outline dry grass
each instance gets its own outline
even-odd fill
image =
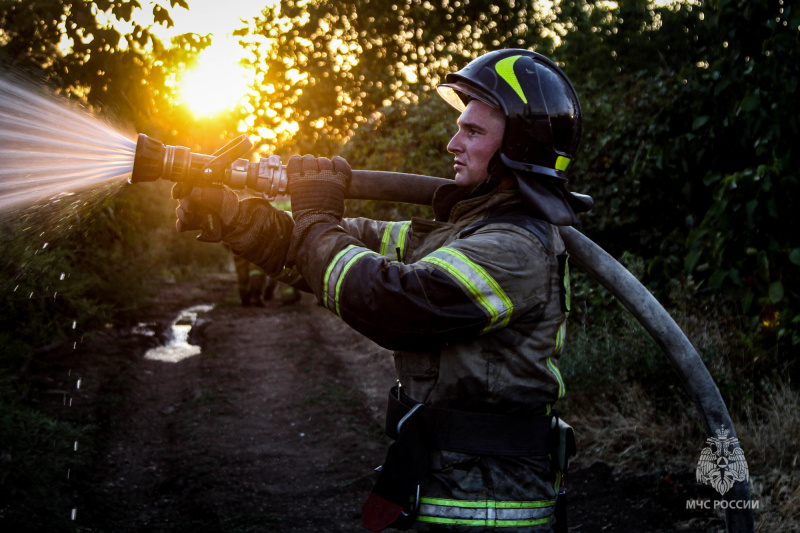
[[[646,333],[628,319],[624,318],[596,330],[573,336],[565,358],[569,395],[560,408],[576,431],[579,451],[577,461],[584,464],[602,461],[622,472],[659,474],[692,472],[695,468],[706,438],[697,410],[681,389],[677,376],[659,365],[663,360],[659,350],[653,348]],[[745,338],[730,309],[719,306],[691,310],[688,305],[673,316],[693,343],[724,396],[748,463],[752,499],[759,502],[759,509],[755,511],[756,530],[766,532],[800,532],[800,392],[783,378],[775,375],[768,384],[754,376],[760,358],[775,361],[774,356],[756,348]]]
[[[706,437],[699,422],[699,417],[692,404],[686,404],[680,415],[665,415],[654,408],[639,384],[629,384],[612,399],[603,397],[578,409],[573,406],[569,421],[575,427],[579,453],[576,460],[584,464],[601,461],[611,465],[619,472],[662,474],[694,471]],[[756,532],[800,532],[800,394],[787,383],[778,382],[770,386],[771,392],[762,406],[752,408],[742,416],[732,415],[749,468],[752,500],[759,502],[759,508],[755,510]]]
[[[641,385],[631,382],[616,394],[613,401],[608,398],[601,398],[576,410],[576,414],[571,415],[570,422],[575,428],[580,452],[579,459],[605,462],[621,470],[637,473],[680,469],[684,470],[696,462],[700,449],[705,439],[692,406],[688,405],[684,415],[678,418],[660,413],[648,399]]]
[[[750,470],[752,498],[760,501],[761,512],[757,514],[757,531],[800,531],[800,394],[786,382],[779,381],[769,384],[763,404],[746,410],[745,419],[737,424],[741,445],[747,457]]]

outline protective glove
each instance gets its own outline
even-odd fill
[[[283,270],[294,224],[289,214],[272,206],[267,200],[259,198],[248,198],[238,202],[238,195],[226,187],[193,187],[178,183],[173,187],[173,197],[179,200],[177,227],[178,231],[204,230],[197,239],[207,242],[224,242],[230,246],[232,252],[263,268],[266,275],[276,275]]]
[[[216,187],[194,187],[187,183],[176,183],[172,190],[172,198],[179,200],[179,205],[176,210],[177,218],[176,226],[178,231],[183,232],[197,230],[203,230],[197,239],[206,242],[220,242],[225,232],[225,225],[229,226],[237,213],[239,201],[238,196],[226,186]]]
[[[291,157],[287,165],[288,189],[291,198],[292,212],[295,223],[287,256],[287,265],[292,266],[295,262],[299,249],[312,226],[319,223],[339,224],[344,214],[344,198],[352,176],[351,168],[345,159],[337,156],[332,160],[305,155]]]

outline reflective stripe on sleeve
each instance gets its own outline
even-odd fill
[[[363,256],[375,253],[366,248],[360,247],[353,245],[349,245],[338,253],[327,267],[324,278],[323,294],[322,301],[326,308],[333,310],[341,317],[339,306],[341,288],[347,273],[353,265]]]
[[[409,220],[405,222],[388,222],[381,240],[380,254],[392,260],[403,261],[405,254],[406,237],[411,224]],[[399,258],[397,252],[398,248],[400,251]]]
[[[442,247],[420,260],[429,263],[439,268],[458,283],[483,309],[489,318],[489,324],[482,330],[482,334],[494,329],[507,326],[513,310],[513,305],[510,299],[495,280],[479,265],[474,262],[461,252],[453,248]]]
[[[526,527],[544,524],[554,519],[555,500],[529,501],[518,501],[512,502],[487,500],[471,501],[422,497],[420,501],[419,513],[417,517],[418,521],[423,522],[478,527]]]

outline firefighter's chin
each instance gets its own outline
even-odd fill
[[[477,176],[465,165],[457,162],[453,167],[456,173],[455,178],[455,183],[462,187],[473,187],[484,181],[488,176],[487,172],[482,174],[484,175]]]

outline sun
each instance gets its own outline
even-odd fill
[[[212,46],[202,52],[198,57],[196,66],[185,73],[178,82],[179,88],[179,98],[192,112],[196,117],[207,117],[226,111],[232,110],[246,94],[249,87],[248,70],[236,63],[240,56],[227,48],[222,46]]]

